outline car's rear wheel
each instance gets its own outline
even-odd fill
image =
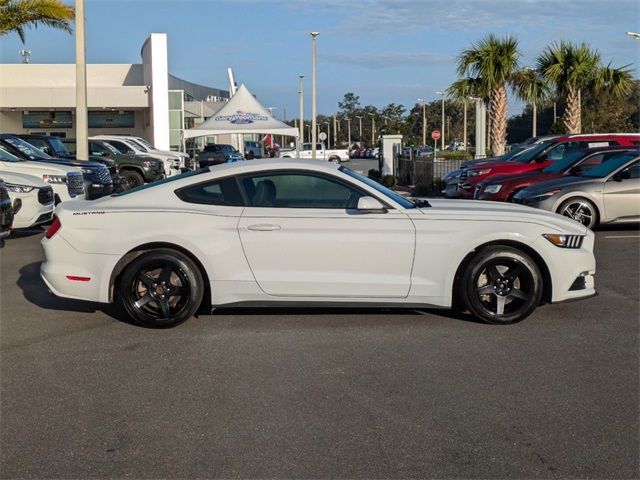
[[[166,328],[175,326],[185,321],[194,315],[202,301],[204,289],[203,278],[198,268],[189,257],[177,251],[166,249],[158,249],[141,254],[125,268],[121,276],[118,292],[118,301],[128,315],[143,325],[154,328]]]
[[[542,276],[538,267],[532,259],[522,251],[506,246],[491,246],[482,250],[472,259],[463,272],[460,283],[462,301],[471,314],[487,323],[498,324],[509,324],[523,320],[532,313],[541,301],[543,286]]]
[[[597,209],[593,203],[586,199],[577,197],[569,199],[562,203],[560,207],[558,208],[557,213],[570,218],[580,223],[589,229],[593,229],[598,223],[598,214]]]
[[[120,174],[123,178],[123,182],[126,186],[126,189],[130,189],[144,184],[144,178],[139,172],[128,170],[130,171],[124,171]]]

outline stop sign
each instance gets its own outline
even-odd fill
[[[441,134],[439,130],[435,129],[437,130],[432,131],[432,135],[431,133],[432,139],[436,140],[440,138]]]

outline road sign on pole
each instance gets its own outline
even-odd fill
[[[440,131],[436,129],[437,130],[433,130],[431,134],[432,139],[437,140],[441,137],[441,135]]]

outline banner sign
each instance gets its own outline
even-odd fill
[[[218,116],[214,117],[216,121],[228,121],[233,124],[249,124],[255,121],[267,121],[268,117],[264,115],[242,111],[237,111],[234,115]]]
[[[88,111],[88,128],[131,128],[135,127],[134,111]]]
[[[66,129],[72,128],[72,118],[71,111],[24,111],[22,114],[22,120],[23,128],[34,129],[42,128],[43,129],[59,128]]]

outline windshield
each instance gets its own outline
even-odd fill
[[[32,159],[51,159],[51,157],[41,150],[33,146],[27,142],[23,140],[16,137],[4,137],[4,140],[24,154]]]
[[[140,137],[135,137],[135,140],[139,143],[143,145],[149,149],[149,150],[153,150],[154,148],[147,140]]]
[[[8,151],[4,145],[0,144],[0,161],[16,162],[23,161],[27,161],[25,160],[15,156]]]
[[[591,169],[582,175],[583,177],[596,178],[603,178],[609,175],[630,161],[638,157],[639,153],[637,151],[632,153],[622,154],[611,159]]]
[[[348,168],[341,166],[338,170],[362,182],[375,189],[384,195],[390,198],[404,208],[408,209],[412,208],[416,208],[416,204],[403,197],[392,190],[367,177],[363,176]]]
[[[579,160],[585,156],[585,152],[581,151],[577,151],[571,153],[564,158],[555,162],[550,166],[542,170],[543,172],[548,173],[558,173],[562,172],[570,167],[574,164]]]
[[[116,197],[126,195],[164,184],[169,183],[174,181],[209,172],[209,168],[201,168],[201,169],[190,171],[177,175],[158,180],[127,190],[117,193],[110,195]]]
[[[545,141],[531,148],[520,153],[514,160],[519,163],[528,163],[536,157],[540,153],[550,146],[553,143],[550,141]]]
[[[99,142],[100,147],[102,147],[109,151],[111,154],[115,155],[119,155],[121,154],[119,150],[107,142]]]
[[[50,145],[57,154],[60,154],[64,156],[69,156],[70,154],[66,147],[59,138],[55,137],[50,137],[48,140]]]

